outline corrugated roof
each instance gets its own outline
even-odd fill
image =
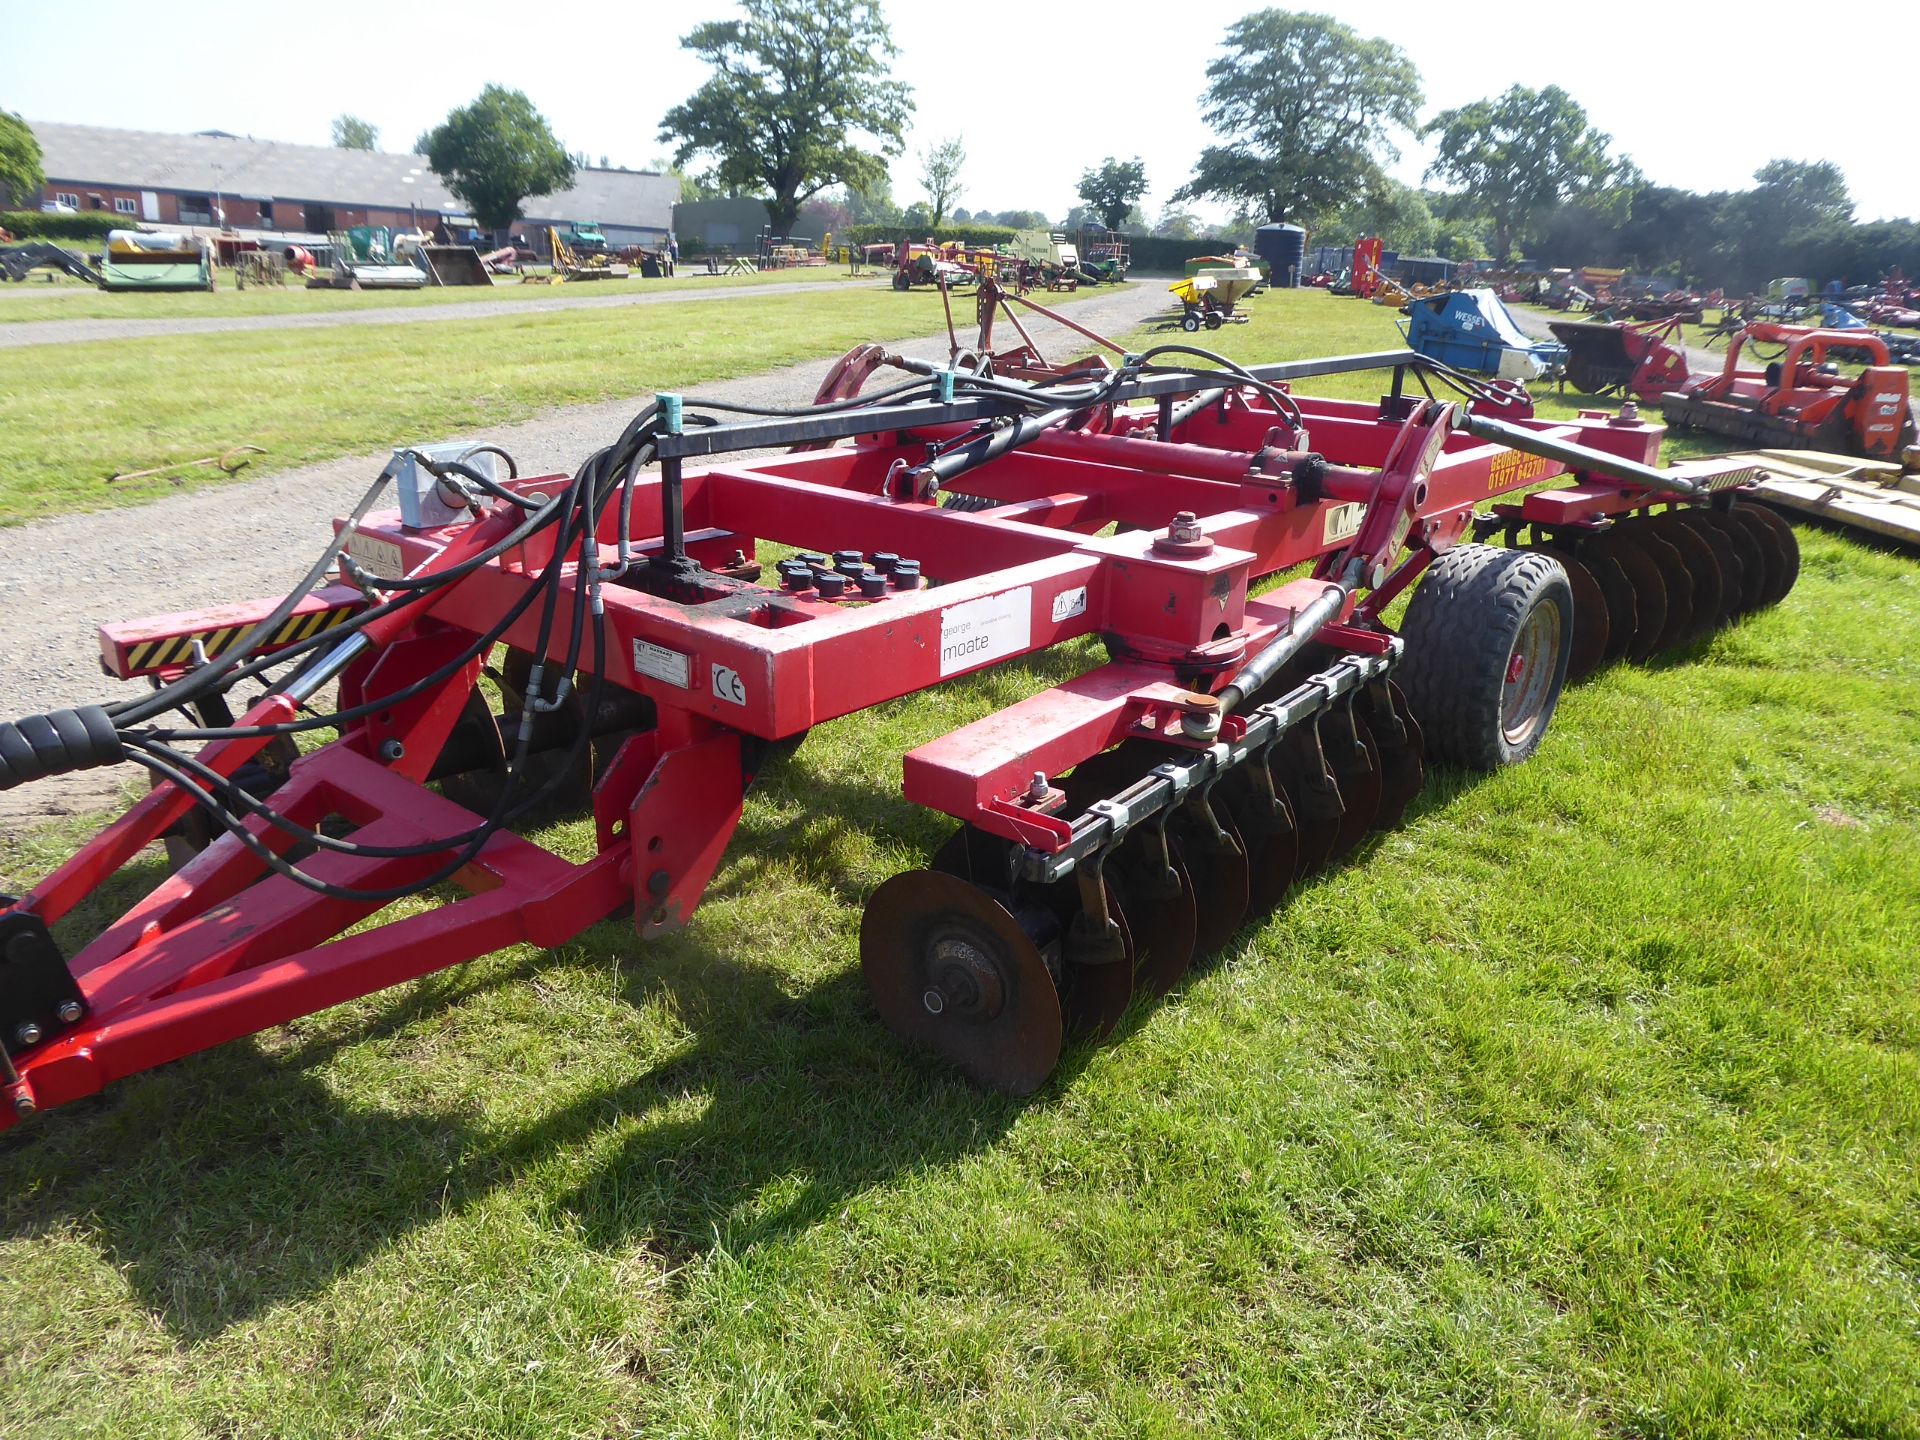
[[[465,213],[467,206],[452,197],[421,157],[201,134],[185,135],[31,121],[43,152],[43,168],[50,181],[316,202],[345,207],[375,206]],[[523,202],[527,220],[587,221],[666,230],[679,189],[672,177],[637,171],[588,168],[579,170],[571,189]]]

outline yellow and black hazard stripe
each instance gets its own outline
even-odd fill
[[[241,624],[204,631],[197,631],[136,643],[128,649],[125,662],[128,673],[186,664],[193,659],[195,640],[203,642],[207,659],[217,658],[251,631],[258,622],[250,621]],[[265,648],[275,648],[308,639],[340,624],[357,611],[357,605],[346,605],[295,614],[282,623],[265,642]]]

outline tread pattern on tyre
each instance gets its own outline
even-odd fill
[[[1571,646],[1573,601],[1570,583],[1558,561],[1543,552],[1464,543],[1437,558],[1413,594],[1400,631],[1407,648],[1396,675],[1424,733],[1430,756],[1480,770],[1492,770],[1527,759],[1548,728],[1564,682]],[[1500,710],[1507,662],[1524,620],[1537,604],[1556,601],[1563,606],[1562,643],[1553,687],[1542,722],[1528,741],[1517,747],[1508,744],[1501,729]]]

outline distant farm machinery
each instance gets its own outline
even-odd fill
[[[880,1019],[986,1087],[1026,1095],[1048,1079],[1068,1034],[1102,1035],[1288,891],[1398,821],[1434,761],[1488,768],[1525,760],[1543,741],[1566,679],[1686,642],[1788,593],[1798,564],[1792,531],[1744,498],[1742,468],[1652,469],[1661,428],[1624,417],[1537,421],[1521,393],[1464,378],[1404,350],[1247,368],[1174,344],[1091,371],[1036,380],[862,350],[829,402],[786,414],[660,395],[574,474],[524,477],[493,447],[401,451],[286,598],[106,626],[101,653],[110,673],[157,688],[0,727],[0,787],[90,766],[136,762],[156,787],[22,898],[0,902],[0,1126],[96,1092],[116,1079],[516,943],[558,946],[600,920],[631,915],[643,939],[689,925],[761,774],[824,723],[1067,642],[1098,637],[1082,672],[904,755],[904,794],[958,822],[926,863],[877,885],[861,920],[860,962]],[[196,854],[73,951],[52,930],[145,847],[171,835]],[[568,859],[514,832],[541,805],[591,816],[590,854]],[[1377,403],[1295,396],[1293,383],[1371,370],[1386,378]],[[1382,617],[1411,589],[1399,634]]]
[[[1731,333],[1722,370],[1716,375],[1696,376],[1688,366],[1677,316],[1663,321],[1596,323],[1552,322],[1551,329],[1568,347],[1567,380],[1578,389],[1595,394],[1628,393],[1641,402],[1660,405],[1667,421],[1762,445],[1853,454],[1884,461],[1897,460],[1915,437],[1909,378],[1882,337],[1863,330],[1816,329],[1767,321],[1750,322]],[[1844,373],[1841,361],[1864,362],[1855,374]],[[1741,362],[1747,353],[1763,361],[1759,369]]]

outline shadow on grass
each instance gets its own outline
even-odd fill
[[[611,1250],[644,1245],[675,1271],[719,1246],[734,1255],[826,1221],[853,1199],[905,1172],[945,1165],[994,1145],[1025,1109],[1070,1086],[1098,1047],[1075,1042],[1038,1100],[1019,1102],[975,1091],[935,1057],[904,1051],[873,1015],[854,964],[795,994],[787,971],[720,950],[699,927],[641,950],[621,922],[607,922],[563,952],[492,960],[441,972],[381,1000],[364,1021],[315,1024],[316,1034],[288,1041],[284,1033],[216,1049],[128,1081],[0,1138],[0,1233],[10,1240],[77,1232],[100,1249],[143,1306],[186,1341],[208,1339],[281,1303],[313,1296],[422,1228],[514,1189],[521,1205],[577,1226],[588,1244]],[[530,1096],[565,1085],[564,1069],[549,1061],[530,1077],[527,1109],[407,1095],[378,1084],[364,1103],[351,1087],[367,1045],[423,1045],[421,1067],[433,1066],[434,1017],[563,967],[597,968],[630,953],[619,972],[619,998],[629,1010],[678,1016],[687,1037],[668,1057],[552,1104]],[[799,815],[745,831],[712,898],[740,893],[759,867],[815,842],[818,824],[937,843],[944,826],[897,795],[783,764],[767,780],[807,799]],[[1437,766],[1407,812],[1408,821],[1444,807],[1484,777]],[[1369,861],[1377,835],[1302,887]],[[1156,1008],[1139,1001],[1106,1043],[1122,1043]],[[837,901],[856,905],[861,898],[844,880],[831,886]],[[528,1044],[569,1042],[530,1023]],[[504,1065],[496,1084],[511,1092],[517,1077]],[[1240,938],[1269,918],[1249,915]],[[390,1051],[372,1063],[409,1065]]]
[[[312,1296],[421,1228],[516,1188],[529,1208],[571,1217],[590,1244],[611,1249],[643,1244],[676,1270],[719,1244],[732,1254],[805,1229],[899,1172],[943,1165],[994,1143],[1028,1104],[976,1092],[930,1056],[904,1052],[873,1015],[855,964],[795,994],[781,969],[720,951],[699,927],[643,950],[622,922],[606,922],[565,951],[451,968],[382,999],[377,1014],[287,1043],[284,1032],[215,1049],[119,1084],[0,1138],[0,1235],[12,1241],[77,1232],[100,1251],[142,1304],[182,1340],[206,1340],[281,1303]],[[565,966],[597,968],[623,957],[618,996],[636,1015],[651,1009],[678,1016],[688,1035],[670,1056],[565,1101],[512,1109],[379,1091],[365,1104],[329,1064],[373,1043],[439,1045],[434,1016]],[[786,779],[858,828],[897,822],[906,803],[795,774]],[[790,826],[747,836],[730,870],[796,843]],[[564,1071],[549,1062],[537,1082],[549,1091],[565,1085]],[[143,866],[128,882],[157,879],[157,866]]]

